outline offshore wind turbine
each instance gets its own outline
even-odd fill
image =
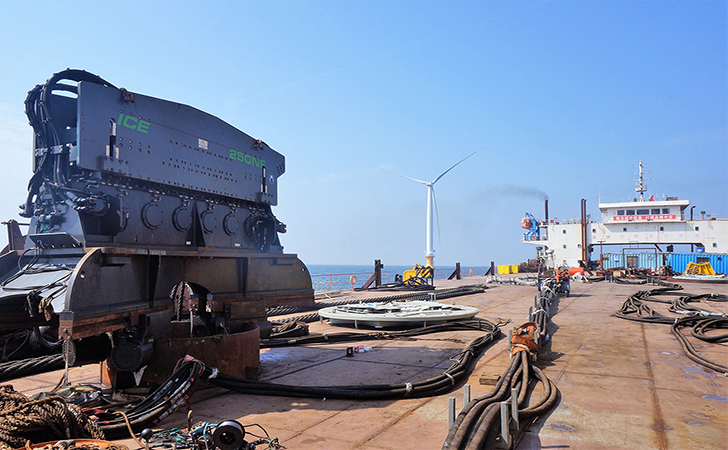
[[[422,181],[381,168],[380,169],[401,177],[427,186],[426,233],[426,248],[425,257],[427,266],[434,268],[434,253],[433,224],[434,222],[433,211],[436,211],[436,203],[434,190],[434,186],[441,178],[458,165],[481,150],[481,148],[462,159],[442,173],[431,182]],[[438,230],[439,228],[439,217],[438,219]]]

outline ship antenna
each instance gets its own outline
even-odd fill
[[[639,176],[639,180],[632,180],[637,182],[635,190],[639,195],[639,201],[644,202],[644,194],[647,190],[644,184],[645,181],[649,181],[652,179],[644,179],[643,174],[649,174],[649,172],[643,172],[643,167],[650,167],[648,166],[643,166],[641,159],[638,166],[632,166],[639,169],[639,173],[632,173]]]

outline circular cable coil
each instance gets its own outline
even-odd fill
[[[360,325],[372,326],[376,328],[392,327],[422,323],[423,325],[448,322],[449,321],[471,319],[479,312],[479,308],[461,305],[448,305],[432,301],[412,301],[408,302],[392,302],[381,304],[368,303],[343,305],[324,308],[319,311],[320,318],[327,319],[331,325],[354,324],[356,328]]]

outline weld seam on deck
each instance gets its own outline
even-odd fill
[[[394,420],[388,423],[370,436],[360,443],[355,445],[352,449],[353,450],[364,448],[365,445],[392,427],[413,414],[416,411],[427,404],[441,396],[427,398],[422,402],[410,410],[398,417]]]
[[[648,349],[644,325],[644,323],[640,322],[640,327],[645,355],[646,360],[645,364],[649,375],[649,385],[652,404],[653,420],[653,424],[652,429],[657,433],[658,446],[660,450],[668,450],[667,437],[665,432],[666,424],[662,415],[656,392],[656,386],[652,369],[652,365]]]

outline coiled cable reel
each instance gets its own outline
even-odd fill
[[[213,433],[213,442],[216,447],[221,450],[246,450],[248,447],[248,443],[244,440],[245,430],[241,424],[235,420],[225,420],[217,425]]]

